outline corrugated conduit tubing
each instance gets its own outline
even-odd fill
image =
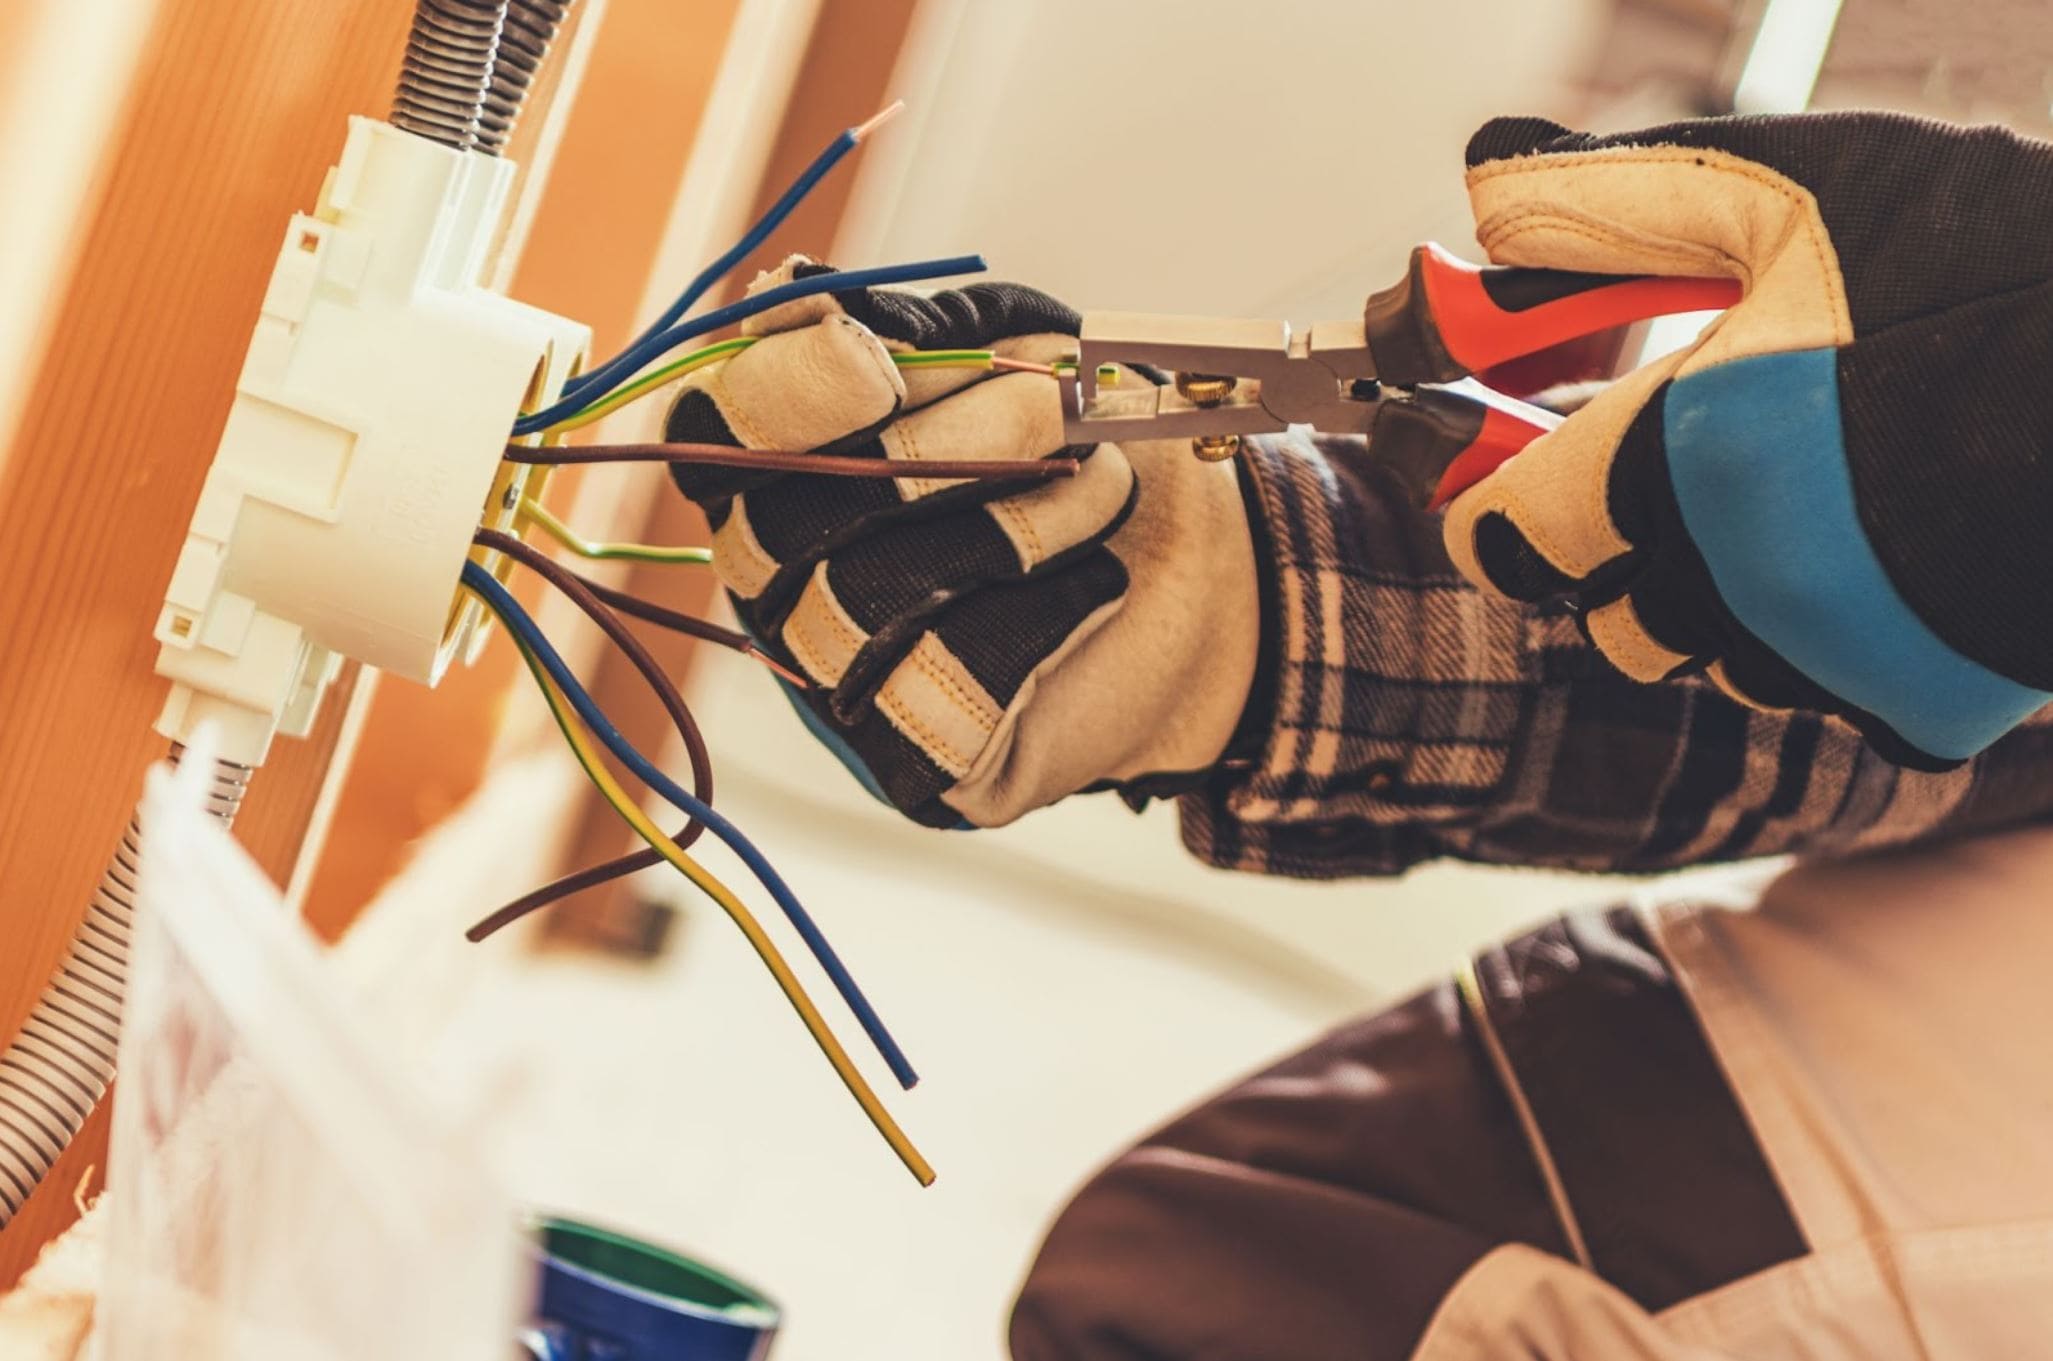
[[[402,61],[401,72],[390,124],[460,152],[475,146],[484,99],[491,85],[509,0],[416,0],[415,16]]]
[[[509,138],[534,81],[567,14],[573,0],[510,0],[488,86],[480,109],[475,138],[476,149],[491,155],[500,154]]]
[[[16,1215],[85,1122],[113,1079],[123,1005],[128,981],[129,950],[139,879],[141,834],[137,819],[131,819],[62,963],[10,1046],[0,1057],[0,1229]],[[207,796],[207,810],[225,825],[233,821],[252,772],[249,766],[216,761]],[[171,758],[175,764],[182,750],[174,745]]]

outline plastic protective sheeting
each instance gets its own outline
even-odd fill
[[[143,849],[131,985],[122,1035],[108,1187],[110,1222],[97,1336],[101,1361],[203,1356],[223,1361],[507,1361],[520,1311],[525,1249],[509,1197],[480,1165],[473,1140],[405,1077],[403,1056],[375,1042],[315,943],[242,850],[202,812],[197,777],[210,762],[189,757],[183,771],[153,770],[142,809]]]

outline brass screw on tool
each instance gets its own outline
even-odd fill
[[[1212,407],[1221,404],[1237,387],[1237,378],[1229,375],[1211,375],[1199,373],[1178,373],[1175,377],[1175,389],[1187,400],[1199,407]],[[1212,462],[1224,461],[1233,458],[1241,446],[1238,434],[1200,436],[1192,440],[1192,451],[1200,459]]]
[[[1200,407],[1211,407],[1222,403],[1234,390],[1237,384],[1236,377],[1193,373],[1178,373],[1175,377],[1175,389],[1187,400]]]

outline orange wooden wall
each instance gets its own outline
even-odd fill
[[[153,674],[152,621],[224,418],[254,314],[290,212],[312,201],[350,112],[385,113],[410,7],[381,0],[168,0],[160,8],[65,297],[0,476],[0,581],[0,900],[0,1035],[12,1035],[58,961],[138,794],[142,769],[165,749],[150,727],[164,690]],[[275,875],[288,871],[326,761],[310,743],[261,774],[243,836]],[[105,1156],[87,1136],[0,1239],[0,1283],[10,1282],[43,1239],[68,1218],[77,1175]]]
[[[82,222],[79,252],[11,445],[0,453],[0,581],[0,927],[0,1037],[11,1036],[51,975],[133,805],[144,767],[165,751],[150,725],[163,696],[150,633],[170,566],[226,415],[249,330],[289,215],[308,206],[342,143],[348,113],[386,114],[413,5],[396,0],[162,0],[113,141],[104,180]],[[667,119],[653,141],[671,139],[676,115],[694,109],[733,6],[648,0],[584,0],[577,23],[634,50],[647,68],[673,61]],[[281,743],[254,782],[237,834],[281,884],[291,874],[328,769],[353,675],[331,696],[312,741]],[[552,209],[536,222],[525,280],[545,281],[543,302],[572,312],[577,279],[635,297],[658,218],[637,219],[603,197],[605,177],[587,177],[571,197],[599,196],[595,228],[617,231],[618,250],[575,251]],[[106,1156],[104,1108],[0,1239],[0,1289],[14,1280],[46,1239],[71,1220],[81,1181]],[[507,667],[499,661],[438,709],[438,747],[483,761]],[[561,49],[508,150],[518,160],[533,153],[564,63]],[[391,861],[392,836],[375,824],[334,842],[338,862]],[[595,102],[612,127],[599,136],[632,145],[641,131],[619,99]],[[578,166],[593,131],[568,139],[556,164]],[[652,167],[667,206],[681,159]],[[603,69],[585,89],[608,91]]]
[[[412,6],[399,0],[162,0],[81,235],[78,255],[13,440],[0,453],[0,707],[0,1037],[11,1036],[60,957],[138,793],[142,770],[165,750],[150,724],[163,697],[149,628],[227,410],[244,347],[288,215],[309,205],[342,142],[346,114],[385,114]],[[592,324],[601,354],[628,337],[739,0],[581,0],[589,63],[563,133],[511,292]],[[307,900],[309,916],[331,935],[398,869],[412,842],[478,785],[515,675],[510,650],[495,646],[475,670],[453,674],[435,693],[397,682],[377,687]],[[773,189],[836,130],[878,103],[914,0],[881,0],[876,6],[824,5],[791,114],[781,128],[770,178]],[[281,743],[256,779],[236,833],[280,883],[290,878],[328,773],[354,674],[331,696],[313,740]],[[0,1236],[0,1290],[74,1214],[73,1202],[105,1156],[104,1107],[21,1215]],[[827,240],[846,181],[805,210],[779,245]],[[531,106],[510,154],[527,159],[546,110]],[[667,496],[648,512],[657,529],[689,513]],[[618,833],[595,821],[586,840],[615,850]],[[544,107],[563,66],[561,53],[535,104]]]

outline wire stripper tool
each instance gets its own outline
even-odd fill
[[[1560,422],[1560,416],[1472,382],[1458,389],[1435,387],[1612,327],[1672,313],[1727,308],[1742,294],[1738,281],[1725,278],[1602,275],[1543,269],[1474,266],[1429,243],[1415,248],[1404,280],[1371,296],[1360,321],[1318,322],[1299,335],[1288,323],[1101,311],[1084,315],[1073,382],[1064,382],[1065,436],[1074,444],[1190,436],[1197,456],[1222,460],[1239,451],[1241,436],[1303,425],[1321,432],[1365,434],[1374,457],[1401,477],[1424,505],[1437,510]],[[1174,381],[1115,387],[1100,376],[1100,366],[1123,363],[1168,370]]]

